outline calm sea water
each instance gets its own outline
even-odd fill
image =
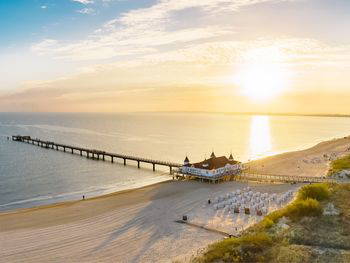
[[[137,187],[169,179],[166,168],[162,171],[153,172],[150,165],[142,164],[146,169],[138,169],[134,165],[125,167],[120,163],[114,163],[89,160],[76,155],[44,149],[30,145],[9,141],[5,138],[14,134],[29,135],[47,140],[108,151],[177,162],[181,163],[187,153],[191,161],[199,161],[209,156],[213,149],[217,155],[229,155],[231,151],[235,157],[242,161],[258,158],[276,153],[305,148],[327,139],[350,135],[350,118],[263,116],[251,116],[208,114],[167,114],[163,113],[151,114],[18,114],[0,113],[0,210],[6,210],[81,198],[82,195],[91,196]]]

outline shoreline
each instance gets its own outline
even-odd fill
[[[79,202],[83,202],[96,199],[104,198],[108,198],[108,197],[126,193],[131,192],[137,190],[142,190],[142,189],[170,182],[174,180],[170,179],[146,185],[138,187],[126,189],[109,193],[90,197],[86,198],[85,196],[85,200],[80,199],[78,200],[68,200],[60,202],[56,202],[48,204],[39,205],[30,207],[18,208],[7,210],[0,211],[0,216],[19,212],[29,212],[32,210],[47,209],[45,208],[58,207],[63,206],[67,204],[73,204]]]
[[[112,261],[117,259],[122,262],[156,262],[186,261],[194,254],[211,243],[223,239],[220,234],[176,223],[184,215],[197,215],[197,211],[203,208],[208,200],[231,192],[249,186],[256,191],[281,194],[304,185],[260,183],[233,181],[217,184],[210,184],[193,181],[166,181],[134,189],[130,189],[77,201],[70,201],[32,208],[27,208],[0,213],[0,258],[5,262],[16,262],[25,259],[26,262],[39,262],[56,261],[85,262]],[[265,171],[272,173],[278,171],[288,174],[298,173],[302,174],[315,175],[327,171],[328,161],[304,164],[302,160],[315,158],[331,152],[339,156],[350,151],[346,151],[350,146],[350,136],[323,142],[304,150],[286,153],[264,158],[252,163],[258,167],[264,165]],[[222,215],[219,210],[214,219],[207,217],[208,223],[215,219],[223,220],[230,215]],[[303,164],[297,170],[296,167],[302,162]],[[243,224],[250,223],[243,220]]]
[[[341,140],[345,140],[350,139],[350,134],[349,136],[337,138],[333,138],[329,140],[319,142],[310,147],[306,146],[299,149],[277,153],[270,155],[265,156],[257,159],[253,159],[244,163],[246,165],[250,165],[253,169],[262,164],[265,166],[271,159],[282,158],[286,155],[290,155],[299,154],[303,152],[308,151],[321,146],[325,144],[330,143]],[[28,207],[22,207],[5,210],[0,210],[0,215],[11,213],[15,213],[21,211],[41,209],[58,206],[71,203],[74,203],[85,200],[80,200],[74,199],[72,200],[67,200],[49,203],[45,204],[41,204]],[[130,188],[109,193],[105,194],[100,194],[86,199],[85,201],[93,199],[98,198],[104,198],[113,195],[120,194],[126,192],[132,191],[155,185],[173,181],[172,179],[162,181],[141,186],[140,187]],[[268,171],[264,166],[264,170]],[[350,140],[349,141],[349,148],[350,146]],[[288,173],[284,175],[289,175]],[[290,175],[295,175],[294,173]],[[318,176],[323,176],[322,174]]]

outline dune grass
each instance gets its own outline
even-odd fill
[[[312,198],[318,201],[322,201],[329,198],[330,194],[330,189],[329,185],[320,183],[316,184],[313,184],[302,187],[299,191],[297,196],[298,200],[304,200]]]
[[[340,158],[331,162],[331,165],[328,174],[328,176],[331,176],[343,170],[350,169],[350,155],[347,155],[347,156]]]
[[[209,246],[204,254],[194,259],[193,262],[301,262],[305,262],[312,258],[317,257],[311,246],[323,246],[342,249],[346,249],[343,244],[350,246],[350,203],[347,201],[350,197],[350,184],[346,185],[328,184],[313,184],[304,186],[300,189],[295,200],[289,205],[281,209],[267,215],[262,221],[245,231],[241,237],[222,240]],[[332,202],[341,211],[340,215],[331,217],[322,215],[323,208],[328,202]],[[325,263],[334,257],[339,257],[341,260],[350,258],[350,252],[344,255],[328,254],[332,256],[325,257]],[[281,230],[279,222],[281,218],[288,222],[287,228]],[[323,258],[319,258],[323,263]]]
[[[273,212],[267,215],[257,226],[261,228],[269,228],[281,218],[283,217],[287,217],[293,220],[297,220],[305,216],[319,216],[322,212],[322,208],[319,202],[320,201],[328,199],[330,195],[329,185],[327,184],[318,183],[304,186],[298,191],[296,199],[292,203],[281,209]]]

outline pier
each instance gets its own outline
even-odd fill
[[[84,148],[65,144],[61,144],[49,141],[31,138],[30,136],[12,135],[12,140],[18,142],[23,142],[38,146],[43,148],[66,152],[72,154],[77,154],[90,159],[107,161],[108,160],[113,163],[116,159],[123,160],[123,165],[127,165],[127,161],[132,161],[136,164],[138,168],[141,168],[141,163],[151,164],[154,172],[157,166],[164,166],[169,168],[169,172],[173,177],[174,179],[181,180],[187,180],[195,178],[201,182],[218,183],[225,180],[225,176],[219,177],[208,177],[197,175],[187,175],[179,172],[179,168],[183,165],[182,164],[152,159],[127,155],[108,152],[100,150]],[[240,174],[232,176],[233,180],[242,181],[274,182],[293,183],[305,183],[328,182],[337,182],[334,178],[291,175],[273,174],[269,174],[257,171],[251,171],[248,169],[243,169]]]
[[[270,182],[297,183],[313,183],[336,182],[336,180],[332,178],[322,177],[305,176],[291,175],[273,174],[254,172],[248,172],[243,170],[241,174],[237,176],[237,180],[250,181]]]
[[[66,152],[73,154],[77,154],[91,159],[107,161],[108,160],[113,163],[116,159],[123,160],[123,165],[127,165],[127,161],[132,161],[136,163],[138,168],[141,168],[141,163],[151,164],[154,172],[157,166],[164,166],[169,168],[169,173],[172,174],[174,168],[180,168],[181,164],[170,162],[139,157],[127,155],[108,152],[100,150],[84,148],[65,144],[61,144],[50,141],[41,140],[36,138],[32,138],[29,136],[13,135],[11,140],[18,142],[22,142],[38,146],[43,148]]]

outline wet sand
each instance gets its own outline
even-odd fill
[[[184,182],[173,181],[160,183],[142,188],[80,201],[76,201],[34,208],[18,210],[12,212],[0,213],[0,262],[131,262],[170,262],[177,259],[184,260],[200,249],[215,241],[224,238],[219,234],[173,222],[204,204],[208,198],[246,187],[248,183],[238,182],[229,182],[216,185],[190,181]],[[320,156],[328,152],[335,152],[342,156],[350,145],[350,137],[322,143],[307,150],[278,155],[254,162],[257,167],[264,165],[264,169],[268,172],[276,172],[280,174],[323,175],[328,168],[328,162],[324,161],[320,163],[305,163],[302,159],[309,159]],[[282,193],[295,186],[288,184],[248,184],[257,191]],[[299,169],[294,167],[302,162]]]

